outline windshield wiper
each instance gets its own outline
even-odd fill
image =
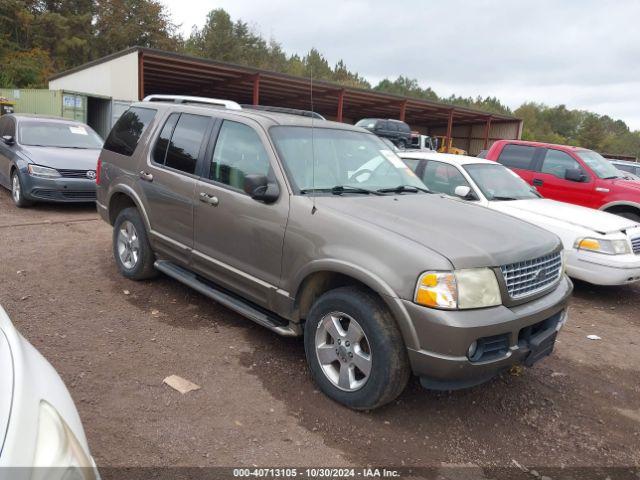
[[[624,177],[619,175],[615,175],[613,176],[603,177],[603,179],[611,179],[624,178]]]
[[[416,193],[419,191],[426,193],[433,193],[432,191],[426,188],[410,185],[399,185],[395,187],[378,189],[377,192],[388,193],[403,193],[407,192]]]
[[[373,190],[357,187],[338,185],[331,188],[317,188],[315,189],[311,188],[299,190],[301,194],[306,194],[316,192],[329,192],[335,195],[340,195],[344,193],[370,194],[377,195],[385,195],[385,193]]]
[[[493,195],[492,200],[505,201],[509,201],[518,200],[517,198],[508,196],[494,196]]]

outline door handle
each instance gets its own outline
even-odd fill
[[[533,185],[536,186],[542,186],[544,183],[544,181],[540,179],[534,179],[533,181]]]
[[[209,204],[213,206],[217,206],[219,204],[219,200],[216,196],[210,195],[202,191],[199,195],[199,200],[205,203]]]
[[[150,182],[154,181],[153,180],[153,175],[150,173],[143,171],[142,170],[139,174],[139,177],[143,180]]]

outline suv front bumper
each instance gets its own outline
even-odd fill
[[[523,363],[529,366],[550,353],[555,342],[555,336],[566,320],[568,303],[574,286],[569,279],[564,275],[557,287],[548,294],[524,304],[513,307],[500,306],[482,309],[449,311],[426,308],[409,301],[402,301],[412,321],[420,344],[420,349],[407,349],[414,374],[420,377],[423,385],[429,388],[446,390],[468,387],[483,383],[514,364]],[[473,342],[478,342],[477,354],[470,359],[467,354]]]

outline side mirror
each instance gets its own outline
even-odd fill
[[[13,136],[9,135],[3,135],[2,138],[3,142],[8,145],[13,145],[15,142],[15,140]]]
[[[580,168],[577,168],[573,169],[567,169],[565,172],[565,179],[570,181],[577,182],[584,182],[587,178],[586,176]]]
[[[455,195],[464,199],[468,199],[471,193],[471,188],[468,186],[460,185],[456,187],[454,191]]]
[[[266,203],[274,203],[279,197],[279,188],[275,182],[270,183],[265,175],[252,174],[250,175],[246,175],[244,181],[244,190],[252,199]]]

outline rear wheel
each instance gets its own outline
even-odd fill
[[[154,277],[158,274],[154,267],[154,255],[149,242],[144,224],[140,215],[136,208],[126,208],[119,213],[114,224],[113,235],[113,252],[116,263],[122,275],[133,280],[142,280]]]
[[[11,193],[12,199],[17,208],[24,208],[29,206],[34,203],[24,197],[24,191],[20,177],[18,171],[14,170],[11,176]]]
[[[640,214],[634,213],[635,212],[622,211],[624,212],[615,213],[618,215],[640,223]]]
[[[305,326],[305,351],[312,375],[319,388],[332,399],[348,407],[359,410],[374,409],[394,400],[404,389],[411,374],[403,339],[393,317],[377,297],[371,293],[355,287],[343,287],[325,293],[316,302],[309,313]]]

